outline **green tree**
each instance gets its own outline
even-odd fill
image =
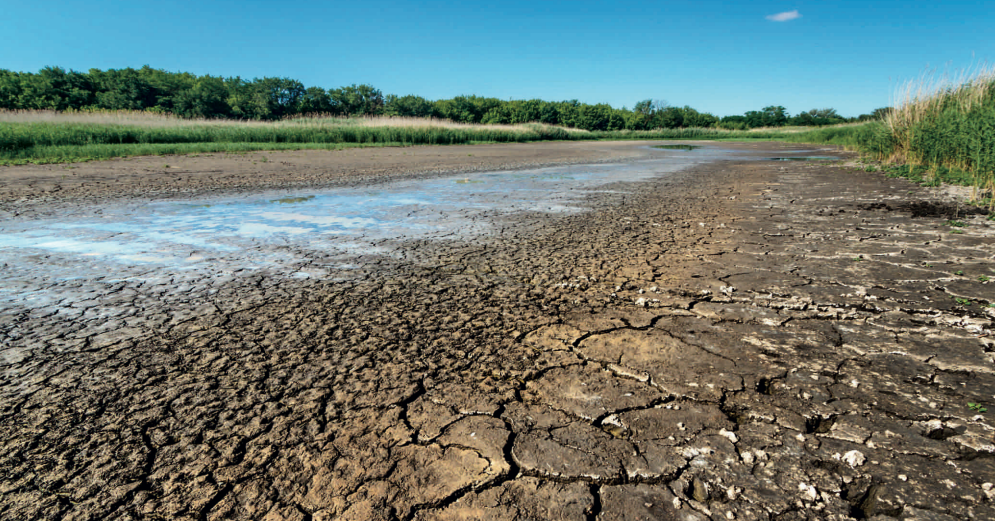
[[[324,114],[332,112],[332,105],[330,97],[326,90],[320,87],[308,87],[304,92],[301,98],[298,110],[299,114]]]
[[[290,115],[299,113],[301,101],[304,97],[306,90],[301,82],[287,78],[279,78],[266,77],[252,81],[252,88],[256,91],[256,95],[263,99],[267,109],[268,118],[277,119]]]
[[[437,100],[433,105],[434,113],[439,117],[458,122],[469,123],[479,123],[484,115],[479,112],[481,107],[474,101],[473,97],[467,96],[458,96],[448,100]]]
[[[0,108],[5,109],[21,109],[20,103],[23,89],[21,85],[20,74],[6,69],[0,69]]]
[[[59,67],[45,67],[39,71],[38,75],[47,86],[49,90],[50,108],[57,110],[78,109],[95,104],[94,86],[89,75],[73,71],[66,71]]]
[[[491,108],[488,112],[484,114],[481,120],[481,123],[486,124],[509,124],[512,120],[512,115],[507,105],[503,105],[497,107]]]
[[[564,101],[554,104],[559,117],[559,124],[569,127],[577,128],[581,128],[582,117],[581,112],[582,107],[580,102],[575,99],[573,100]]]
[[[224,79],[225,89],[227,93],[225,101],[232,116],[241,119],[266,119],[270,117],[268,101],[261,91],[255,88],[253,84],[238,77]]]
[[[560,124],[560,112],[556,104],[547,102],[543,102],[540,111],[539,121],[542,123],[552,125],[556,125]]]
[[[680,110],[682,120],[681,127],[709,128],[715,126],[720,120],[712,114],[699,112],[689,106],[685,106],[677,110]]]
[[[177,93],[171,97],[172,113],[185,117],[216,118],[226,118],[232,116],[232,111],[227,101],[229,93],[224,80],[220,77],[204,76],[195,80],[192,86]]]
[[[375,115],[382,114],[385,105],[383,93],[371,85],[366,84],[358,85],[352,85],[329,90],[332,112],[345,115]]]
[[[785,108],[780,106],[768,106],[759,111],[748,111],[745,115],[746,124],[751,128],[784,126],[788,121],[788,114]]]
[[[541,119],[541,115],[542,101],[537,99],[523,100],[509,102],[511,115],[510,122],[516,124],[523,123],[536,122]]]
[[[684,123],[684,113],[678,107],[669,107],[657,112],[654,119],[658,128],[677,128],[685,126]]]
[[[114,110],[142,110],[156,106],[158,99],[158,93],[151,83],[136,70],[131,68],[123,69],[110,69],[103,71],[96,69],[90,69],[90,75],[97,87],[96,98],[96,105],[100,108]]]
[[[393,116],[416,117],[428,117],[432,115],[432,103],[420,96],[410,95],[399,97],[392,95],[387,95],[385,102],[385,108],[384,113]]]
[[[764,126],[784,126],[788,120],[788,114],[785,108],[781,106],[769,106],[764,108],[763,107],[764,122]]]

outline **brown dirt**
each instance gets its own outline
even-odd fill
[[[247,277],[222,284],[119,286],[86,299],[0,316],[0,516],[6,519],[753,519],[995,519],[995,445],[991,417],[968,410],[967,402],[995,402],[991,302],[993,223],[973,216],[962,234],[952,234],[941,217],[913,217],[905,205],[934,196],[907,182],[849,169],[808,163],[718,162],[633,187],[628,194],[601,194],[585,215],[525,215],[494,236],[466,243],[421,242],[409,245],[407,261],[384,261],[336,282]],[[425,168],[461,168],[458,157],[476,147],[391,150],[401,170],[401,151],[448,154],[447,164],[423,156]],[[257,187],[247,164],[243,173],[198,178],[191,186]],[[308,182],[319,182],[327,169],[315,158]],[[607,148],[620,159],[631,145],[593,144]],[[370,169],[381,168],[367,151],[354,151]],[[35,197],[26,183],[7,192]],[[170,187],[173,181],[158,173],[150,182]],[[122,175],[138,187],[140,172]]]
[[[549,164],[613,161],[644,155],[636,145],[649,143],[590,143],[556,142],[557,143],[363,148],[351,148],[327,151],[317,150],[254,152],[242,154],[208,154],[177,156],[151,156],[61,165],[0,166],[0,202],[16,201],[22,206],[27,202],[133,195],[162,197],[201,194],[205,192],[319,186],[352,183],[366,183],[412,175],[520,168]]]

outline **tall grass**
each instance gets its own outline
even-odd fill
[[[735,131],[696,128],[635,131],[593,132],[540,124],[498,125],[469,124],[429,118],[376,117],[342,118],[319,114],[272,122],[177,118],[171,115],[124,111],[0,111],[0,164],[68,162],[139,155],[310,148],[338,148],[342,146],[437,145],[575,140],[728,139],[732,138],[773,139],[781,135],[775,131]]]
[[[778,139],[786,142],[803,143],[832,144],[855,150],[881,158],[891,154],[893,147],[893,140],[890,130],[881,122],[873,121],[871,122],[841,125],[811,129],[804,132],[788,133],[779,136]]]
[[[558,127],[543,125],[472,125],[448,124],[438,121],[415,121],[410,118],[387,121],[376,119],[307,118],[274,122],[247,122],[212,120],[191,120],[139,113],[83,113],[73,114],[46,112],[30,114],[23,112],[0,112],[0,163],[59,162],[109,158],[152,153],[157,154],[241,150],[320,148],[337,148],[341,145],[444,145],[489,142],[519,142],[566,139],[575,134]]]
[[[927,168],[934,172],[942,168],[961,170],[972,174],[976,198],[987,198],[991,207],[995,202],[990,195],[995,189],[995,67],[983,66],[973,71],[962,71],[958,74],[937,76],[929,73],[905,84],[899,89],[895,106],[884,121],[893,137],[894,147],[891,153],[891,160]]]

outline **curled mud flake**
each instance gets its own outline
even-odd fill
[[[799,490],[802,494],[803,498],[809,501],[815,501],[819,496],[818,492],[815,486],[809,484],[803,483],[799,483]]]
[[[601,428],[616,438],[626,438],[630,433],[630,431],[616,414],[612,414],[603,419],[601,423]]]
[[[866,458],[862,452],[856,450],[852,450],[841,455],[837,453],[833,455],[834,459],[841,461],[853,468],[861,466],[866,462]]]

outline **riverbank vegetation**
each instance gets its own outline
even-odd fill
[[[841,117],[834,109],[814,109],[791,117],[782,106],[770,106],[738,116],[719,117],[687,106],[671,106],[663,101],[643,100],[631,108],[615,108],[607,104],[589,104],[578,101],[508,100],[472,95],[430,101],[420,96],[386,94],[371,85],[351,85],[329,89],[315,86],[307,87],[299,81],[288,78],[265,77],[251,80],[166,71],[145,66],[139,69],[92,69],[82,72],[47,66],[36,73],[0,69],[0,109],[15,110],[92,111],[140,111],[175,115],[184,118],[226,119],[272,121],[318,114],[345,117],[393,116],[442,119],[460,123],[493,124],[537,123],[593,131],[606,131],[720,127],[735,130],[764,127],[829,125],[871,119],[873,114],[850,118]]]
[[[925,170],[924,177],[928,181],[940,176],[950,176],[949,172],[961,172],[969,174],[978,199],[986,200],[989,207],[995,206],[995,198],[991,197],[995,189],[995,67],[984,67],[972,73],[963,73],[954,78],[926,76],[906,84],[900,92],[897,104],[884,120],[891,137],[892,149],[888,158],[891,162],[909,165],[910,175],[915,175],[916,169]]]
[[[838,144],[861,152],[883,163],[881,169],[891,174],[929,185],[945,183],[973,186],[975,202],[987,205],[991,209],[995,209],[995,75],[995,68],[983,67],[971,73],[962,73],[956,76],[935,77],[927,75],[907,83],[899,89],[895,106],[883,112],[881,120],[859,125],[816,129],[804,134],[804,139],[814,143]]]
[[[854,118],[844,118],[831,109],[815,109],[792,116],[780,105],[722,118],[687,107],[672,107],[661,101],[644,100],[630,109],[572,101],[514,100],[467,96],[431,101],[418,96],[385,95],[370,85],[354,85],[327,90],[284,78],[241,79],[173,73],[151,68],[79,72],[49,66],[36,74],[0,70],[0,164],[65,162],[142,155],[431,144],[452,144],[611,139],[692,139],[717,140],[762,139],[846,146],[892,165],[903,165],[908,177],[928,183],[943,180],[973,184],[978,198],[992,206],[995,187],[995,69],[987,68],[953,79],[924,77],[905,85],[893,106]]]
[[[248,121],[205,119],[187,119],[169,115],[135,111],[0,111],[0,164],[51,163],[103,159],[139,155],[251,151],[256,150],[331,149],[347,146],[390,146],[525,142],[558,140],[643,139],[772,139],[782,135],[776,131],[730,131],[713,128],[681,128],[640,131],[589,131],[536,123],[514,124],[473,124],[426,118],[394,117],[303,117],[272,121]]]

